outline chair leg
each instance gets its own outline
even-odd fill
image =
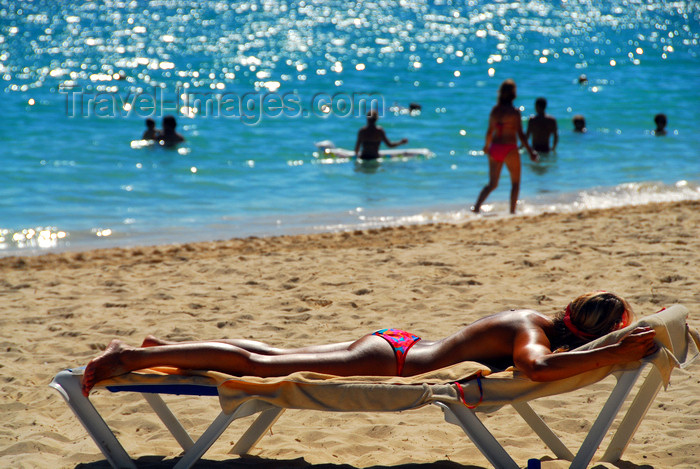
[[[495,438],[483,424],[473,411],[460,404],[437,402],[435,404],[440,406],[445,414],[445,419],[450,423],[459,425],[479,450],[489,461],[495,467],[501,469],[519,469],[520,466],[515,462]]]
[[[92,404],[82,393],[80,386],[82,370],[63,370],[57,374],[49,385],[55,389],[61,394],[78,419],[95,442],[111,466],[116,469],[121,468],[137,469],[134,463]]]
[[[239,439],[230,452],[230,454],[235,454],[239,455],[246,454],[256,445],[267,431],[279,418],[285,409],[280,407],[275,407],[262,411],[253,423]]]
[[[625,399],[628,395],[644,367],[641,367],[625,372],[620,376],[617,383],[587,435],[574,459],[570,467],[572,469],[585,469],[587,467],[618,413]]]
[[[234,420],[239,417],[236,413],[228,414],[221,412],[218,417],[214,420],[204,433],[200,436],[191,448],[185,452],[180,460],[174,467],[174,469],[187,469],[194,465],[205,453],[226,429],[230,424]]]
[[[261,411],[265,413],[270,410],[279,409],[278,414],[283,410],[279,408],[269,409],[269,405],[258,401],[253,400],[244,403],[238,407],[230,414],[222,412],[217,417],[197,440],[192,447],[185,452],[180,460],[174,467],[174,469],[185,469],[189,468],[199,460],[228,427],[234,420],[254,414]],[[253,423],[253,427],[261,417],[259,416],[257,420]],[[271,426],[274,420],[269,425]]]
[[[601,459],[600,462],[614,462],[619,460],[647,412],[659,391],[662,385],[662,380],[659,372],[653,365],[650,372],[640,388],[635,398],[629,408]]]
[[[564,444],[559,438],[541,418],[525,401],[521,403],[513,403],[512,406],[539,437],[553,452],[558,458],[570,461],[574,459],[574,455]]]
[[[188,433],[163,400],[158,394],[150,393],[142,393],[142,395],[152,408],[180,445],[184,451],[189,450],[194,444],[194,442]]]

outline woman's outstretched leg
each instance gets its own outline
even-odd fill
[[[152,335],[148,335],[144,340],[141,347],[148,347],[170,345],[197,344],[218,343],[233,345],[248,351],[264,355],[274,355],[281,354],[287,350],[273,347],[263,342],[244,339],[221,339],[197,341],[185,341],[181,342],[164,340]]]
[[[217,371],[230,374],[267,377],[272,376],[282,376],[299,371],[308,371],[346,376],[367,374],[374,375],[395,375],[396,365],[393,350],[385,340],[377,336],[369,335],[356,341],[344,350],[310,353],[294,353],[279,355],[264,355],[251,352],[231,344],[216,342],[190,343],[135,348],[129,346],[118,340],[112,341],[103,354],[91,361],[85,369],[82,385],[83,393],[87,396],[94,385],[100,381],[136,370],[158,366],[169,366],[185,369],[195,369]]]
[[[338,343],[317,345],[295,348],[282,348],[274,347],[264,342],[246,339],[220,339],[205,341],[197,341],[177,342],[164,340],[152,335],[148,335],[144,340],[141,347],[149,347],[167,345],[193,344],[194,343],[201,344],[211,342],[233,345],[253,353],[264,355],[284,355],[302,353],[322,353],[346,350],[356,341],[350,341]]]
[[[119,340],[113,340],[102,354],[89,362],[84,371],[82,383],[83,394],[87,396],[90,390],[97,382],[136,370],[158,366],[171,366],[186,369],[209,369],[223,372],[240,371],[246,370],[246,359],[250,352],[230,345],[213,343],[170,345],[156,346],[141,348],[130,347]]]

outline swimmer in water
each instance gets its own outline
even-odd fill
[[[185,141],[184,137],[176,131],[177,123],[175,117],[168,115],[163,118],[162,124],[163,130],[159,133],[157,138],[161,146],[171,147]]]
[[[666,127],[667,123],[667,119],[666,114],[660,113],[655,115],[654,120],[656,127],[654,134],[657,136],[663,136],[667,135]]]
[[[151,118],[147,118],[145,121],[146,127],[147,127],[142,136],[142,140],[151,141],[156,140],[158,136],[159,132],[156,128],[155,121]]]

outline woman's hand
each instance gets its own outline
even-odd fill
[[[637,360],[652,354],[658,350],[658,345],[654,342],[655,332],[651,327],[637,327],[628,334],[623,337],[617,345],[616,352],[619,355],[621,363]]]

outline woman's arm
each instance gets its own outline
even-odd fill
[[[518,126],[518,131],[517,129],[518,137],[521,142],[521,146],[526,148],[529,154],[532,161],[537,161],[538,157],[537,153],[533,151],[528,142],[528,138],[523,131],[521,115],[519,111],[515,111],[517,112]]]
[[[548,346],[543,344],[548,343],[543,331],[531,329],[518,335],[515,340],[513,358],[515,366],[533,381],[552,381],[565,378],[601,367],[635,361],[655,352],[658,348],[654,341],[655,330],[645,327],[638,327],[625,336],[617,343],[586,351],[574,351],[558,353],[552,353]]]
[[[493,138],[494,129],[496,120],[492,111],[489,116],[489,121],[487,130],[485,138],[485,145],[483,149],[484,153],[488,154]]]

